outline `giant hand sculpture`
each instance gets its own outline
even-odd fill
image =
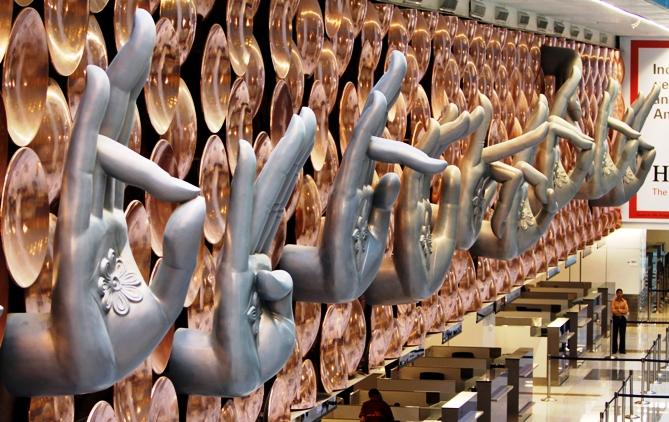
[[[479,105],[472,113],[472,121],[471,125],[475,130],[466,152],[459,165],[462,175],[462,183],[458,221],[457,248],[463,250],[470,249],[476,241],[482,228],[483,218],[496,192],[497,182],[502,183],[500,194],[490,225],[492,234],[500,238],[506,233],[506,227],[513,203],[512,199],[522,184],[524,171],[530,180],[537,180],[537,173],[529,166],[523,166],[523,171],[500,161],[506,157],[511,157],[523,150],[535,146],[544,139],[549,129],[547,125],[542,125],[512,140],[483,148],[486,140],[492,116],[492,106],[490,101],[484,94],[479,94]]]
[[[245,141],[240,142],[238,162],[231,188],[231,202],[223,248],[217,264],[213,328],[211,333],[190,329],[178,329],[175,333],[171,357],[167,371],[179,393],[233,397],[247,395],[278,372],[289,357],[295,345],[295,327],[292,310],[292,282],[290,274],[282,270],[272,271],[270,259],[267,255],[300,170],[308,157],[313,145],[316,126],[315,116],[309,108],[303,108],[299,116],[294,115],[284,136],[277,145],[254,184],[256,164],[253,148]]]
[[[406,60],[401,52],[393,51],[387,71],[374,87],[370,94],[354,129],[351,142],[347,148],[335,180],[321,237],[317,247],[290,245],[285,246],[279,267],[291,273],[294,283],[294,299],[302,301],[337,303],[349,301],[362,295],[374,279],[383,259],[392,205],[399,191],[399,177],[390,173],[381,177],[376,187],[372,188],[375,160],[403,164],[423,173],[435,173],[443,170],[447,164],[443,161],[431,158],[421,151],[403,142],[394,142],[380,138],[387,118],[388,111],[398,96],[402,79],[406,71]]]
[[[623,131],[614,138],[613,151],[613,157],[630,156],[630,163],[624,170],[624,175],[612,189],[600,198],[590,201],[591,206],[619,206],[630,200],[642,186],[653,164],[656,154],[654,147],[639,139],[635,141],[628,141]],[[640,132],[644,123],[660,93],[660,87],[655,83],[648,96],[640,94],[630,108],[627,110],[624,123],[628,125],[633,129]]]
[[[636,159],[639,142],[640,133],[624,122],[610,117],[619,86],[617,82],[611,79],[607,90],[604,94],[600,103],[595,124],[595,151],[593,167],[591,173],[581,187],[576,198],[594,200],[603,196],[614,188],[617,184],[621,183],[626,174],[627,169],[636,165],[632,162]],[[608,137],[610,127],[628,138],[620,148],[622,154],[612,158],[609,152]],[[654,158],[653,155],[647,169],[640,169],[647,174]]]
[[[555,191],[550,185],[553,173],[553,166],[544,174],[529,164],[534,161],[536,150],[544,148],[549,139],[553,146],[550,153],[554,160],[559,160],[559,151],[556,144],[558,136],[565,138],[584,149],[592,149],[593,145],[589,138],[567,122],[557,117],[548,118],[548,105],[545,97],[541,95],[534,111],[527,124],[525,136],[533,137],[540,134],[545,134],[544,142],[530,146],[513,157],[515,172],[507,168],[511,182],[506,182],[511,186],[515,184],[517,189],[502,189],[497,202],[511,205],[508,210],[496,207],[491,221],[484,221],[479,236],[471,250],[476,255],[500,259],[510,259],[516,257],[535,244],[548,229],[553,218],[559,209],[559,205],[555,197]],[[508,213],[502,218],[494,216],[501,210]],[[502,226],[494,227],[493,222],[504,221]],[[514,142],[517,138],[496,145],[501,148],[507,142]],[[583,162],[581,167],[588,168],[591,162]],[[531,206],[530,198],[535,201],[535,211]],[[588,158],[592,155],[582,154],[581,158]],[[555,161],[555,165],[562,165]]]
[[[451,164],[442,174],[443,180],[440,202],[437,206],[430,203],[430,176],[406,167],[403,172],[398,203],[395,212],[395,229],[393,255],[385,258],[376,278],[364,296],[367,303],[375,305],[386,304],[412,303],[427,298],[439,289],[449,268],[456,241],[457,216],[460,191],[460,170]],[[419,123],[414,132],[414,137],[419,138],[412,143],[431,157],[439,157],[450,144],[459,139],[469,130],[471,116],[465,111],[457,119],[453,120],[458,113],[457,107],[452,104],[448,107],[446,120],[452,120],[440,126],[436,119],[430,119],[429,126],[425,131]],[[433,225],[433,212],[436,218]]]
[[[155,164],[127,148],[134,112],[134,103],[146,80],[155,37],[153,18],[146,11],[138,10],[135,15],[134,29],[129,40],[105,72],[94,66],[87,67],[87,85],[75,120],[65,166],[55,243],[55,280],[50,314],[14,313],[9,315],[4,342],[0,351],[0,378],[11,393],[18,396],[80,394],[106,389],[137,367],[158,344],[181,311],[196,260],[205,214],[205,204],[196,187],[172,177]],[[128,244],[127,229],[123,208],[125,183],[137,186],[164,201],[188,201],[173,213],[165,229],[163,263],[150,288],[143,281]]]

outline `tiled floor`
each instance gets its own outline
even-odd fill
[[[636,362],[604,362],[585,361],[580,367],[571,369],[569,378],[560,386],[551,388],[551,394],[556,400],[551,402],[541,401],[546,395],[546,385],[534,386],[534,403],[531,422],[595,422],[600,420],[600,412],[604,411],[605,404],[621,386],[621,375],[626,377],[630,370],[634,371],[634,392],[638,393],[641,386],[641,364]],[[629,358],[642,357],[657,335],[661,333],[664,340],[666,325],[646,325],[637,327],[629,325],[627,329],[627,354],[618,356]],[[651,405],[646,406],[634,405],[634,414],[641,416],[641,421],[669,421],[669,400],[651,400]],[[583,355],[585,356],[609,356],[609,343],[605,340],[597,351]],[[669,382],[653,386],[657,394],[669,395]],[[665,310],[663,314],[653,314],[653,319],[669,321],[669,311]],[[614,421],[614,410],[611,404],[608,421]],[[625,403],[625,415],[629,414],[629,397]],[[625,420],[618,416],[618,421]],[[665,348],[663,343],[662,347],[663,353]]]

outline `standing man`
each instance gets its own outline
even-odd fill
[[[625,355],[625,337],[627,318],[629,311],[627,302],[624,298],[622,289],[616,289],[616,295],[612,302],[611,306],[613,318],[613,335],[612,354],[620,353]],[[620,335],[620,341],[618,345],[618,338]]]

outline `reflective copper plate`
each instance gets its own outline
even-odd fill
[[[399,141],[403,141],[405,138],[407,126],[407,104],[404,95],[400,93],[395,103],[388,113],[387,127],[389,132],[390,138]]]
[[[223,405],[221,409],[220,418],[220,422],[233,422],[237,421],[236,410],[234,405],[234,401],[232,399],[228,399]]]
[[[411,108],[411,127],[410,131],[412,138],[418,123],[420,123],[423,129],[428,128],[431,115],[429,99],[422,86],[418,84],[413,104]]]
[[[184,63],[191,49],[195,36],[197,20],[197,14],[194,0],[161,0],[160,7],[160,16],[168,18],[171,21],[176,32],[178,45],[180,53],[180,64]]]
[[[369,5],[371,6],[366,8],[366,14],[360,36],[360,40],[362,47],[366,43],[370,43],[373,49],[373,56],[380,58],[384,34],[381,25],[379,14],[376,7],[372,4]],[[376,61],[374,67],[378,64]]]
[[[289,72],[286,78],[286,81],[292,102],[293,113],[298,114],[300,110],[304,93],[304,71],[302,59],[296,45],[291,40],[291,63]]]
[[[83,55],[88,23],[88,2],[79,0],[44,0],[44,22],[46,30],[48,47],[50,54],[51,60],[57,72],[65,76],[70,75],[77,67]]]
[[[183,179],[188,174],[193,160],[197,139],[197,117],[194,103],[188,87],[184,81],[180,78],[178,96],[178,101],[174,117],[165,135],[165,137],[172,147],[174,152],[174,156],[177,163],[177,172],[175,176]]]
[[[374,83],[375,58],[372,44],[368,41],[364,41],[362,47],[361,54],[358,66],[357,86],[358,106],[357,105],[358,110],[363,107],[372,88]],[[346,86],[343,92],[346,93]]]
[[[2,202],[0,209],[2,242],[7,266],[14,280],[19,286],[26,288],[35,282],[45,261],[48,247],[49,221],[48,187],[44,171],[37,155],[30,148],[21,148],[13,156],[8,166],[3,189]]]
[[[327,95],[323,85],[320,80],[314,81],[309,99],[309,106],[316,116],[317,122],[317,127],[314,144],[310,157],[314,170],[318,171],[323,167],[327,153],[328,143],[328,114]]]
[[[197,13],[198,14],[204,18],[206,18],[214,6],[215,0],[195,0],[195,4]]]
[[[272,98],[270,116],[270,138],[275,146],[283,136],[290,122],[292,115],[292,101],[286,84],[283,80],[279,80],[275,86]]]
[[[179,412],[176,392],[172,383],[167,377],[160,377],[155,382],[151,391],[151,403],[148,420],[150,422],[179,422]]]
[[[48,186],[49,203],[53,201],[60,193],[65,158],[69,144],[70,134],[72,127],[72,120],[67,102],[58,84],[50,79],[48,89],[44,116],[40,128],[31,144],[32,149],[36,152],[43,166]]]
[[[265,81],[265,72],[263,60],[260,48],[255,38],[251,37],[251,42],[247,43],[248,49],[250,54],[250,58],[244,78],[246,80],[249,93],[249,103],[251,115],[255,116],[259,109],[263,97]]]
[[[352,82],[347,82],[343,90],[340,102],[339,111],[339,141],[342,157],[351,139],[355,125],[358,119],[360,114],[358,106],[358,100],[355,87]]]
[[[315,79],[321,82],[327,98],[327,112],[329,113],[332,109],[336,101],[339,77],[338,76],[338,64],[334,49],[331,42],[328,41],[324,42],[322,51],[318,61],[314,76]]]
[[[95,17],[91,15],[88,19],[88,27],[86,35],[86,41],[82,58],[78,66],[68,78],[67,87],[67,94],[68,102],[72,116],[76,115],[76,111],[79,103],[80,98],[84,91],[86,82],[86,65],[93,64],[103,69],[107,69],[107,52],[104,37],[101,29]]]
[[[12,20],[13,8],[14,2],[10,0],[6,0],[0,4],[0,62],[3,58],[8,44],[11,31],[12,27]]]
[[[212,269],[214,266],[213,261],[211,258],[211,254],[203,242],[200,246],[197,258],[195,269],[189,283],[189,287],[184,302],[184,307],[190,307],[200,294],[200,289],[204,280],[206,279],[213,270]]]
[[[263,405],[264,391],[264,386],[261,386],[248,396],[242,397],[237,397],[233,399],[237,418],[237,421],[242,422],[251,422],[256,421]]]
[[[104,8],[107,4],[109,0],[89,0],[89,9],[91,13],[98,13],[104,9]]]
[[[353,25],[353,34],[356,38],[363,26],[367,12],[368,4],[367,0],[350,0],[348,4],[350,11],[351,20]]]
[[[328,305],[322,324],[320,346],[320,377],[324,390],[329,393],[345,388],[348,374],[345,358],[343,354],[341,345],[344,332],[346,330],[351,311],[351,303]]]
[[[272,141],[269,136],[266,132],[259,133],[254,142],[253,146],[256,158],[256,175],[259,175],[262,169],[269,158],[274,148]]]
[[[134,109],[134,120],[129,139],[128,148],[129,148],[140,155],[141,149],[142,132],[141,123],[138,107],[135,104]]]
[[[368,355],[368,364],[370,368],[379,366],[384,363],[385,355],[393,335],[394,323],[392,306],[388,305],[381,306],[373,306],[371,318],[372,330]]]
[[[278,78],[282,79],[286,77],[290,66],[290,31],[289,24],[290,0],[270,0],[269,9],[269,37],[270,55],[275,72]]]
[[[286,383],[288,395],[288,400],[292,403],[297,396],[300,384],[300,376],[302,357],[297,342],[296,342],[291,355],[277,375],[279,377],[283,377],[286,379]]]
[[[354,37],[355,37],[353,24],[348,3],[348,1],[344,1],[344,6],[342,10],[341,21],[339,28],[332,41],[332,45],[336,59],[339,78],[343,74],[347,67],[352,56]]]
[[[320,203],[318,188],[315,182],[308,174],[303,180],[301,191],[295,214],[295,230],[296,244],[301,245],[314,246],[317,244],[320,225],[320,218],[321,214]]]
[[[293,403],[292,408],[297,410],[310,408],[315,406],[317,394],[317,384],[315,368],[311,360],[308,359],[302,362],[301,366],[300,387],[297,395]]]
[[[342,16],[344,5],[346,0],[325,0],[325,30],[329,38],[333,38],[338,30],[341,24]]]
[[[92,409],[88,415],[87,422],[117,422],[113,407],[105,401],[98,401]]]
[[[285,376],[277,376],[274,381],[270,389],[266,413],[268,420],[279,422],[288,422],[290,419],[290,408],[291,402],[288,389],[288,381]]]
[[[328,147],[323,167],[315,173],[314,179],[319,191],[320,207],[321,213],[325,212],[334,183],[339,166],[339,162],[337,148],[334,139],[328,130]]]
[[[177,42],[177,35],[171,22],[166,18],[161,18],[156,25],[156,41],[153,52],[149,74],[144,90],[147,111],[152,125],[158,134],[164,134],[168,129],[176,113],[180,82],[179,74],[180,70],[180,54]]]
[[[401,9],[397,7],[393,7],[392,18],[387,34],[388,50],[388,57],[392,51],[397,50],[403,53],[406,53],[406,49],[409,41],[409,35],[407,31],[406,21]]]
[[[348,326],[344,334],[343,341],[343,352],[347,368],[347,372],[349,376],[353,376],[356,372],[359,363],[364,353],[366,334],[366,323],[363,308],[359,300],[353,300],[351,310],[348,322]]]
[[[47,253],[44,263],[36,282],[29,287],[24,291],[26,312],[31,313],[49,313],[51,309],[51,298],[54,281],[53,272],[54,267],[53,262],[54,255],[53,247],[57,218],[55,214],[49,214],[49,233]],[[0,293],[0,306],[7,306],[7,304],[2,302],[2,293]],[[2,336],[0,333],[0,343]]]
[[[208,422],[217,422],[220,420],[221,404],[221,397],[207,396],[189,395],[187,403],[187,412],[186,419],[187,421]]]
[[[188,327],[194,329],[209,333],[212,329],[213,325],[213,313],[215,297],[214,298],[216,265],[213,257],[203,244],[200,251],[202,258],[201,264],[197,266],[189,287],[189,293],[195,292],[194,299],[188,308]]]
[[[30,399],[30,407],[28,413],[28,418],[29,422],[50,422],[54,421],[63,422],[74,422],[74,396],[57,396],[53,397],[45,396],[35,396]]]
[[[411,38],[411,46],[413,47],[417,61],[418,73],[418,80],[421,80],[427,71],[430,62],[431,54],[431,34],[429,31],[428,23],[423,17],[422,13],[418,13],[416,19],[416,27]]]
[[[128,239],[129,245],[136,263],[144,280],[148,280],[150,276],[151,250],[151,234],[148,214],[142,203],[137,200],[133,200],[126,209],[125,216],[128,229]]]
[[[403,344],[404,344],[402,336],[400,333],[400,327],[397,320],[391,320],[391,326],[390,331],[391,335],[389,343],[385,353],[385,359],[395,359],[400,357],[402,349]]]
[[[173,341],[174,331],[175,331],[174,326],[171,326],[159,344],[152,352],[148,360],[149,360],[151,367],[155,373],[160,374],[165,370],[170,356]],[[151,274],[149,284],[150,285],[158,272],[161,264],[162,264],[162,258],[159,258],[154,265]]]
[[[391,23],[393,11],[393,6],[389,4],[373,3],[374,7],[376,8],[378,13],[382,31],[383,36],[385,36],[389,29]]]
[[[230,93],[231,76],[229,51],[225,33],[219,24],[214,24],[209,32],[202,57],[200,88],[200,93],[204,118],[209,130],[214,133],[220,131],[226,118]]]
[[[151,245],[154,252],[157,256],[162,256],[163,250],[163,233],[168,220],[177,205],[175,204],[162,201],[156,199],[147,193],[145,196],[145,202],[151,230]],[[177,177],[177,165],[172,147],[167,141],[161,139],[155,146],[150,159],[155,162],[172,176]]]
[[[243,139],[249,141],[253,138],[252,116],[249,104],[249,91],[246,82],[243,78],[238,78],[234,83],[231,90],[226,127],[226,148],[231,175],[233,174],[236,167],[239,140]]]
[[[299,347],[303,358],[309,352],[318,334],[320,324],[321,310],[321,304],[308,302],[303,302],[297,301],[294,306],[294,314],[296,329],[296,334]]]
[[[223,143],[217,135],[212,135],[205,146],[200,163],[199,183],[205,199],[206,207],[206,215],[204,229],[205,237],[210,243],[215,244],[221,241],[226,227],[226,218],[229,200],[230,190],[230,173],[228,165],[228,160]]]
[[[247,0],[229,0],[227,4],[226,20],[227,26],[228,45],[230,54],[230,62],[234,71],[239,77],[245,74],[250,58],[250,54],[246,46],[246,38],[251,36],[251,34],[246,35],[245,24],[245,13],[247,10]]]
[[[45,113],[45,106],[49,81],[48,76],[48,55],[46,33],[41,19],[37,11],[31,8],[26,8],[19,13],[12,28],[3,68],[3,76],[2,95],[6,111],[8,131],[14,143],[20,146],[24,146],[30,143],[37,133]]]
[[[149,11],[150,5],[148,0],[115,0],[114,9],[114,17],[113,21],[114,25],[114,35],[117,52],[126,43],[130,36],[134,25],[134,18],[135,10],[139,7]]]
[[[114,408],[118,422],[131,422],[147,420],[151,401],[152,377],[151,367],[147,359],[129,375],[117,382],[114,386]]]

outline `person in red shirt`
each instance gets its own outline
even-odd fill
[[[390,407],[383,399],[381,394],[378,389],[373,388],[368,391],[369,400],[363,403],[359,416],[361,422],[394,422],[394,417]]]

